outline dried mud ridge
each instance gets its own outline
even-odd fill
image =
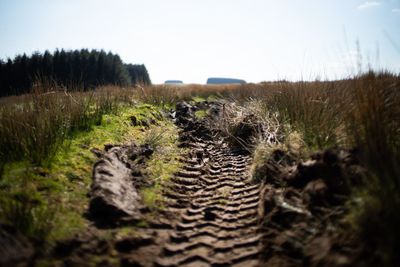
[[[212,133],[204,124],[193,119],[191,106],[181,103],[177,108],[177,124],[184,128],[181,137],[182,145],[190,147],[190,153],[184,161],[186,165],[171,180],[172,184],[165,193],[169,210],[179,215],[159,256],[155,262],[155,266],[256,266],[261,252],[259,226],[260,184],[253,184],[250,180],[248,173],[248,168],[251,156],[241,149],[230,147],[212,134]]]

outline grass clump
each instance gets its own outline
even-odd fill
[[[311,147],[320,149],[335,145],[338,139],[337,135],[337,129],[343,122],[342,118],[338,115],[339,109],[335,102],[341,93],[339,89],[335,92],[330,91],[329,86],[317,82],[311,85],[304,83],[298,83],[296,88],[283,88],[280,94],[274,95],[268,102],[272,108],[279,112],[284,123],[288,123],[295,129],[303,134],[304,141]]]
[[[282,140],[278,142],[270,143],[264,141],[258,142],[253,150],[253,158],[250,171],[253,180],[258,181],[262,181],[271,178],[268,172],[268,167],[267,165],[276,152],[279,151],[282,156],[278,162],[275,161],[274,164],[278,165],[282,165],[282,167],[286,167],[287,164],[296,161],[307,158],[311,151],[303,139],[303,137],[300,132],[288,130],[289,126],[286,126],[285,134]]]
[[[199,110],[195,111],[195,116],[197,119],[201,119],[200,120],[205,118],[208,114],[209,113],[205,110]]]
[[[282,126],[278,118],[278,113],[269,110],[263,102],[255,99],[250,99],[241,103],[238,101],[230,103],[226,102],[222,104],[221,116],[211,121],[211,127],[219,130],[222,135],[226,137],[226,140],[235,146],[238,146],[250,152],[252,152],[258,143],[264,143],[273,144],[279,142],[282,137]]]

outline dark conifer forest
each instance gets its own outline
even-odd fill
[[[48,51],[43,53],[36,52],[29,56],[25,54],[21,55],[17,55],[13,60],[9,58],[6,62],[0,61],[0,96],[14,95],[18,95],[30,92],[35,83],[44,79],[49,82],[51,82],[66,88],[76,88],[88,90],[100,85],[107,85],[111,84],[115,85],[126,86],[138,84],[147,85],[152,83],[146,68],[144,65],[124,64],[119,55],[103,51],[83,49],[79,50],[65,50],[61,49],[52,53]]]

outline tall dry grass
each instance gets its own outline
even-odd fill
[[[40,165],[50,161],[56,152],[62,145],[66,139],[71,137],[75,132],[88,130],[94,125],[99,124],[103,115],[117,111],[118,107],[121,103],[132,103],[132,91],[122,89],[115,87],[104,87],[94,91],[86,92],[80,91],[68,92],[58,86],[51,84],[42,83],[36,86],[32,94],[16,97],[2,98],[0,105],[0,172],[6,163],[17,161],[28,161],[35,165]]]
[[[142,101],[148,103],[159,105],[173,105],[180,101],[187,101],[191,100],[193,96],[204,98],[206,99],[210,96],[221,97],[231,97],[232,92],[236,92],[240,85],[234,85],[236,84],[228,85],[210,85],[191,84],[187,85],[154,85],[146,87],[137,87],[135,93],[136,97]]]
[[[400,207],[400,78],[387,73],[376,74],[371,72],[360,77],[352,82],[352,101],[347,122],[347,131],[352,144],[359,148],[362,163],[367,167],[369,171],[365,180],[364,187],[358,190],[354,195],[354,200],[351,217],[355,226],[355,230],[359,231],[363,241],[368,245],[368,254],[372,255],[385,266],[396,266],[400,258],[397,249],[400,245],[400,231],[398,227],[400,223],[400,215],[398,211]]]

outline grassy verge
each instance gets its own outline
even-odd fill
[[[121,103],[128,103],[132,100],[126,100],[122,99],[123,92],[116,88],[107,88],[101,89],[97,92],[85,92],[65,93],[49,85],[44,85],[32,94],[20,97],[6,99],[0,106],[0,172],[6,163],[22,161],[26,161],[36,166],[44,166],[50,163],[57,152],[63,145],[65,140],[72,138],[76,133],[90,130],[92,126],[101,124],[102,116],[108,114],[115,113]]]
[[[88,201],[87,194],[90,188],[92,167],[97,157],[91,152],[92,148],[103,149],[104,145],[110,143],[149,143],[154,146],[156,150],[147,167],[149,177],[154,180],[154,186],[143,189],[142,193],[146,204],[154,208],[158,207],[159,193],[161,182],[167,179],[179,167],[178,158],[181,151],[176,147],[177,132],[174,125],[163,118],[160,108],[146,104],[137,105],[120,106],[117,112],[110,114],[104,114],[99,125],[94,125],[89,131],[77,132],[70,138],[66,140],[55,153],[50,164],[43,166],[35,165],[28,161],[8,163],[4,167],[3,177],[0,181],[1,197],[0,219],[4,222],[11,224],[32,240],[36,241],[37,244],[50,245],[53,241],[70,237],[84,229],[88,223],[83,216],[87,208]],[[149,119],[155,124],[148,127],[147,123]],[[136,122],[142,122],[132,126],[133,116]],[[155,139],[156,131],[160,132]]]
[[[174,173],[178,171],[182,164],[180,160],[181,156],[185,153],[185,148],[178,148],[178,131],[176,126],[169,120],[163,120],[157,125],[148,130],[146,135],[141,142],[145,144],[149,144],[155,148],[155,152],[147,163],[145,171],[151,182],[150,186],[142,188],[141,193],[143,200],[147,207],[148,206],[155,216],[158,211],[163,209],[164,205],[161,192],[166,182],[171,178]]]

